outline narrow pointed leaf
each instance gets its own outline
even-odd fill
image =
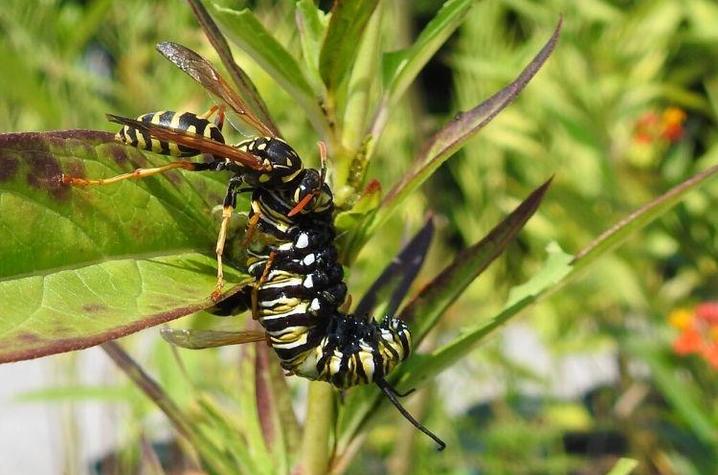
[[[458,150],[473,136],[507,106],[512,102],[539,70],[551,54],[557,42],[561,26],[561,20],[545,45],[513,82],[476,107],[465,113],[460,114],[431,138],[424,146],[413,166],[404,176],[401,181],[392,188],[386,196],[374,222],[373,228],[378,227],[393,213],[406,197],[423,183],[445,161]]]
[[[549,249],[549,257],[544,267],[527,282],[512,289],[504,309],[497,315],[490,319],[463,330],[455,340],[433,352],[430,356],[421,355],[407,362],[397,373],[401,383],[401,387],[414,387],[432,378],[465,356],[477,346],[485,337],[535,301],[547,291],[560,283],[572,271],[571,264],[572,256],[565,253],[556,245],[551,245]]]
[[[319,64],[320,73],[325,84],[330,91],[336,90],[349,73],[353,64],[366,26],[379,1],[377,0],[339,0],[334,2],[331,13],[331,17],[320,55]]]
[[[464,290],[506,247],[515,237],[538,208],[552,180],[548,180],[534,191],[508,216],[491,231],[485,238],[462,252],[401,311],[402,318],[409,322],[412,332],[413,347],[417,346],[443,313],[461,294]],[[348,445],[367,421],[370,414],[378,408],[382,397],[381,392],[376,388],[369,387],[356,390],[349,396],[340,421],[339,444],[340,450]],[[426,356],[414,354],[409,360],[401,365],[393,376],[402,383],[401,389],[415,387],[413,380],[406,384],[399,376],[411,370],[406,368],[421,368],[426,364],[436,364],[440,363]]]
[[[216,238],[210,209],[222,200],[225,184],[204,173],[170,173],[141,180],[128,180],[110,185],[81,188],[62,185],[60,174],[85,177],[109,177],[135,169],[167,163],[167,159],[114,143],[111,134],[91,131],[64,131],[59,132],[0,135],[0,228],[4,237],[0,243],[0,361],[13,361],[92,346],[211,306],[210,295],[214,287],[216,261],[202,253],[211,254]],[[226,267],[228,284],[239,283],[244,277]]]
[[[266,343],[254,343],[242,345],[239,367],[239,371],[242,376],[237,395],[239,404],[242,409],[241,430],[245,437],[245,443],[257,468],[262,470],[256,470],[251,473],[274,473],[273,467],[274,463],[263,429],[261,410],[270,408],[257,404],[256,396],[258,388],[256,384],[259,380],[257,373],[256,354],[260,346],[266,346]]]
[[[525,284],[512,289],[505,307],[498,315],[487,321],[465,330],[456,340],[437,350],[422,361],[412,359],[403,365],[399,373],[405,375],[401,379],[403,385],[414,386],[436,375],[471,351],[485,336],[532,303],[553,292],[576,279],[587,264],[581,265],[583,259],[588,259],[588,264],[608,252],[674,206],[690,191],[718,172],[718,164],[688,179],[633,213],[609,229],[577,255],[575,258],[562,252],[556,244],[549,247],[549,258],[544,268]]]
[[[167,417],[179,434],[187,440],[198,453],[205,468],[209,473],[230,473],[233,469],[227,466],[220,450],[207,438],[201,433],[186,415],[180,409],[156,381],[150,376],[115,342],[107,342],[101,347],[108,355],[127,376]]]
[[[603,233],[576,255],[574,265],[577,271],[582,270],[596,259],[620,245],[629,237],[669,210],[679,202],[687,192],[695,189],[718,172],[718,164],[697,174],[674,187],[667,192],[633,212]]]
[[[271,129],[275,131],[278,136],[281,136],[276,125],[272,119],[267,107],[265,103],[259,94],[253,82],[235,61],[229,45],[217,25],[211,17],[200,0],[188,0],[195,17],[200,24],[207,37],[217,53],[237,88],[237,92],[248,102],[254,114],[266,125]]]
[[[304,63],[312,78],[312,82],[321,83],[321,79],[319,73],[319,60],[321,45],[326,33],[326,22],[324,14],[315,4],[313,0],[300,0],[296,2],[296,21],[302,47],[302,54]]]
[[[265,441],[273,455],[274,463],[278,473],[288,473],[292,462],[290,457],[297,447],[300,430],[291,403],[290,392],[277,358],[271,351],[269,345],[256,345],[255,362],[256,370],[255,374],[256,404]]]
[[[387,103],[390,107],[401,97],[407,88],[414,80],[420,71],[463,21],[468,11],[477,0],[447,0],[442,6],[435,16],[426,26],[419,35],[415,42],[407,49],[386,54],[384,60],[383,78],[386,90]]]
[[[388,315],[394,315],[417,275],[424,261],[434,234],[433,218],[429,217],[424,225],[387,266],[362,298],[356,308],[354,313],[360,316],[371,314],[379,301],[382,297],[389,300],[389,305],[383,312]]]
[[[500,255],[537,210],[551,182],[549,179],[534,191],[510,214],[489,232],[487,236],[477,243],[459,253],[450,264],[403,309],[402,318],[411,323],[414,344],[418,345],[444,312],[461,294],[468,285],[472,282]]]
[[[326,136],[329,129],[326,119],[317,101],[318,91],[313,90],[303,70],[295,59],[273,36],[261,23],[250,10],[246,9],[238,11],[211,4],[210,9],[217,20],[223,26],[228,37],[251,57],[303,108],[313,126],[322,136]]]

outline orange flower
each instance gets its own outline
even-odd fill
[[[679,308],[672,311],[668,318],[670,325],[678,329],[680,333],[673,343],[673,349],[676,354],[683,356],[691,354],[698,354],[709,364],[718,371],[718,301],[711,301],[698,304],[693,311],[685,308]]]
[[[659,115],[651,111],[644,113],[636,122],[633,135],[634,141],[642,143],[655,143],[660,141],[674,143],[682,138],[684,130],[683,125],[687,117],[686,112],[677,107],[668,107]]]
[[[703,347],[703,338],[699,331],[692,327],[684,330],[673,343],[674,351],[679,355],[686,355],[694,353],[699,353]]]
[[[718,343],[713,342],[709,344],[705,344],[701,352],[702,357],[710,364],[713,368],[718,370]]]

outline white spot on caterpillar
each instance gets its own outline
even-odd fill
[[[310,310],[314,311],[318,311],[321,307],[321,305],[318,299],[316,298],[314,298],[311,303],[310,308]]]
[[[309,242],[308,235],[305,233],[301,233],[298,238],[296,242],[296,247],[299,249],[303,249],[307,247],[308,247]]]
[[[315,261],[315,256],[312,252],[312,254],[309,254],[304,257],[303,262],[304,265],[310,265],[314,263]]]
[[[314,284],[313,283],[312,275],[311,274],[307,276],[304,281],[303,284],[304,287],[309,289],[313,288]]]

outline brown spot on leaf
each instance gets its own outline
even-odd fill
[[[183,179],[182,175],[177,171],[173,170],[170,171],[166,172],[165,171],[164,175],[171,183],[177,186],[178,186],[182,183]]]
[[[109,148],[110,154],[114,161],[119,165],[123,165],[129,161],[129,159],[125,147],[119,146],[113,146]]]
[[[82,178],[86,177],[86,172],[84,162],[80,161],[70,162],[66,167],[66,175],[78,178]]]
[[[41,147],[45,149],[37,150],[29,150],[24,153],[29,169],[26,179],[28,183],[31,187],[48,191],[55,199],[62,200],[66,200],[69,195],[69,188],[62,183],[61,179],[62,171],[57,161],[45,147]]]
[[[103,304],[98,303],[95,303],[91,304],[86,304],[82,306],[82,310],[87,313],[98,313],[107,309],[107,306]]]
[[[41,341],[42,339],[37,335],[33,333],[27,332],[22,332],[24,333],[19,333],[16,337],[17,340],[25,344],[35,343]]]
[[[17,171],[19,166],[18,160],[12,156],[1,154],[0,157],[0,182],[8,181],[13,178]]]

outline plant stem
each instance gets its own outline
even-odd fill
[[[309,387],[307,409],[302,451],[302,475],[322,475],[327,473],[331,452],[329,445],[329,440],[335,424],[334,397],[334,391],[330,384],[321,382],[310,382]]]
[[[150,377],[138,363],[134,361],[115,341],[109,341],[101,345],[103,349],[108,355],[139,389],[154,402],[157,407],[166,415],[178,433],[187,439],[200,456],[205,469],[212,474],[230,473],[231,468],[225,463],[220,450],[215,447],[199,432],[194,430],[191,422],[155,380]]]

